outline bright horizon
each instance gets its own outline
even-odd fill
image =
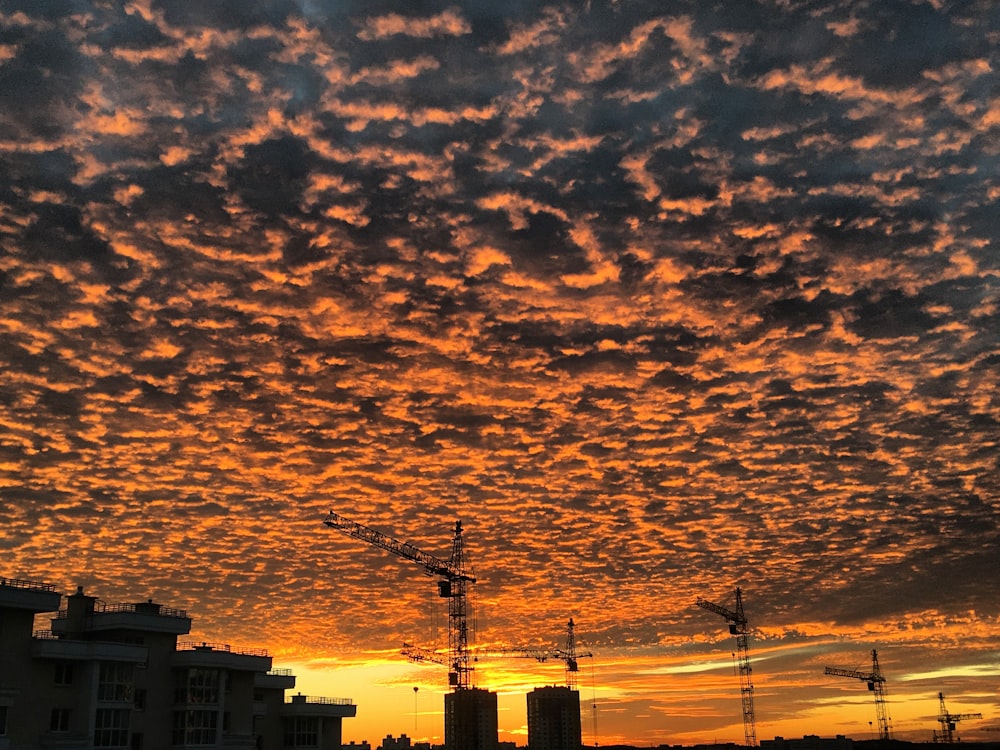
[[[917,633],[878,631],[866,627],[836,636],[822,634],[824,626],[815,622],[791,632],[753,625],[752,595],[743,591],[752,633],[750,640],[757,740],[843,735],[856,740],[878,738],[874,697],[862,680],[824,675],[825,666],[870,673],[872,646],[878,651],[881,671],[886,677],[887,704],[894,739],[929,743],[940,729],[938,692],[944,692],[949,714],[982,713],[982,719],[969,718],[958,723],[955,735],[966,742],[992,742],[998,697],[991,687],[1000,680],[1000,655],[985,641],[981,660],[959,642],[968,633],[963,625],[933,626]],[[593,648],[574,616],[579,664],[576,688],[580,693],[582,734],[584,745],[687,745],[731,742],[742,745],[744,734],[734,636],[729,635],[726,619],[696,608],[706,616],[700,633],[633,648]],[[297,685],[286,694],[351,699],[357,707],[357,717],[343,720],[344,743],[368,741],[375,749],[387,734],[442,745],[446,667],[437,664],[409,662],[401,652],[404,644],[366,653],[346,648],[334,654],[317,653],[306,659],[300,649],[282,649],[280,634],[272,641],[233,642],[227,633],[200,631],[198,611],[186,610],[193,621],[192,632],[178,640],[227,644],[237,648],[265,648],[271,655],[274,669],[292,669]],[[567,684],[563,660],[476,655],[473,685],[498,693],[498,740],[527,743],[525,695],[536,687]],[[429,641],[447,642],[443,601],[431,593],[435,586],[413,563],[387,560],[387,566],[412,567],[413,586],[424,589],[431,612]],[[556,650],[565,647],[566,628],[531,639],[498,639],[472,646],[473,653],[502,648]],[[716,602],[731,608],[733,591],[728,598]],[[110,603],[98,590],[86,592]]]
[[[593,660],[580,661],[584,738],[604,745],[742,741],[740,691],[725,620],[695,605],[699,596],[724,605],[741,586],[749,621],[758,737],[864,736],[876,711],[863,682],[823,675],[825,666],[863,670],[878,649],[896,737],[930,740],[942,692],[952,713],[982,712],[957,730],[967,742],[1000,725],[1000,14],[993,0],[587,0],[583,2],[318,0],[0,0],[0,575],[49,582],[66,594],[81,585],[106,601],[158,601],[190,612],[196,639],[270,651],[277,667],[300,668],[299,690],[358,701],[344,737],[376,743],[386,734],[440,735],[444,668],[406,662],[401,644],[445,649],[448,617],[433,580],[415,565],[322,525],[330,510],[444,559],[461,520],[474,584],[474,644],[561,648],[570,617]],[[501,692],[501,738],[524,740],[524,693],[563,680],[562,663],[507,659],[476,664],[476,685]]]

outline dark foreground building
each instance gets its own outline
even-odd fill
[[[273,670],[271,657],[262,650],[236,649],[220,644],[178,642],[178,636],[190,633],[191,621],[186,612],[153,602],[106,604],[78,589],[60,610],[62,596],[49,584],[0,577],[0,750],[88,750],[105,747],[120,750],[183,750],[187,748],[226,748],[230,750],[278,750],[307,747],[319,750],[341,750],[343,718],[357,715],[352,700],[285,695],[295,684],[295,678],[288,670]],[[32,632],[35,615],[54,612],[50,631]]]
[[[533,689],[527,696],[528,750],[580,750],[582,743],[582,736],[579,692],[568,687],[551,686]]]
[[[451,692],[445,695],[445,750],[496,750],[498,742],[498,703],[496,694],[480,688],[471,688]]]

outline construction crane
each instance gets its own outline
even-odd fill
[[[735,611],[702,598],[697,599],[697,605],[723,617],[728,621],[730,633],[736,635],[745,741],[745,747],[756,747],[757,743],[753,699],[752,669],[750,661],[748,644],[749,626],[744,612],[741,590],[738,586],[735,590]]]
[[[562,658],[565,663],[565,677],[567,687],[573,690],[577,690],[578,658],[588,657],[592,659],[593,655],[590,651],[584,652],[578,652],[575,635],[575,627],[573,619],[571,617],[567,624],[567,635],[564,649],[560,654],[558,658]]]
[[[879,736],[881,740],[889,740],[891,736],[891,729],[884,689],[885,678],[880,669],[876,650],[872,649],[872,667],[870,672],[833,668],[827,667],[824,674],[857,679],[867,683],[868,689],[874,693],[876,712],[879,728]]]
[[[447,660],[449,685],[455,690],[466,690],[473,687],[472,675],[474,667],[470,654],[468,619],[468,601],[469,587],[477,581],[465,564],[461,521],[456,521],[451,556],[447,561],[424,552],[413,545],[399,541],[366,526],[349,520],[331,511],[324,521],[326,526],[336,529],[397,556],[414,562],[423,568],[425,573],[439,577],[438,586],[439,597],[448,599],[448,649]]]
[[[578,652],[575,639],[574,622],[571,617],[567,625],[567,635],[565,649],[550,648],[501,647],[481,649],[474,652],[478,656],[503,657],[510,656],[524,658],[532,658],[540,662],[545,662],[551,659],[557,659],[565,662],[565,676],[566,686],[572,690],[577,690],[578,658],[593,657],[591,652]],[[434,660],[432,651],[430,655],[424,650],[411,647],[403,651],[414,661]]]
[[[943,694],[939,692],[940,714],[937,721],[941,724],[941,730],[940,734],[935,734],[934,739],[935,742],[951,743],[955,741],[954,734],[957,722],[966,719],[982,719],[982,713],[974,713],[952,714],[947,711]]]
[[[441,665],[448,666],[450,662],[447,654],[428,649],[404,642],[400,653],[405,656],[412,662],[431,662]]]

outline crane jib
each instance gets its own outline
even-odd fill
[[[427,575],[438,575],[450,581],[463,581],[476,583],[475,577],[458,569],[450,562],[433,556],[406,542],[402,542],[361,524],[349,520],[331,511],[324,521],[324,525],[346,532],[349,536],[362,540],[402,558],[408,559],[421,565]],[[450,596],[443,592],[441,596]]]

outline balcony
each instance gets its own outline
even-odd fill
[[[162,633],[182,635],[190,632],[191,620],[186,611],[164,606],[150,601],[139,603],[106,603],[99,601],[94,601],[92,610],[85,613],[84,627],[87,632],[94,632],[116,630],[126,630],[151,633]],[[65,635],[68,631],[68,610],[60,610],[52,621],[52,631],[58,635]]]
[[[31,648],[32,658],[66,661],[99,661],[122,662],[137,664],[144,664],[148,657],[148,650],[145,646],[110,642],[80,640],[46,637],[37,637],[43,633],[36,633]]]
[[[217,668],[266,674],[271,669],[271,657],[265,649],[235,649],[226,644],[200,642],[179,642],[173,658],[173,666],[184,668],[198,667],[203,668]]]
[[[294,688],[297,680],[290,669],[271,669],[265,674],[254,674],[254,687],[261,689],[280,690],[282,691]]]
[[[282,717],[355,717],[357,708],[351,699],[343,698],[311,697],[300,694],[288,697],[281,710]]]
[[[56,591],[54,585],[22,579],[15,579],[0,577],[0,608],[26,609],[35,613],[51,612],[58,610],[62,595]]]

